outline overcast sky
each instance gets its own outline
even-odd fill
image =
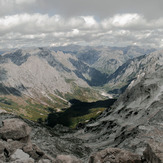
[[[163,0],[0,0],[0,48],[17,48],[29,46],[56,46],[72,44],[88,45],[92,45],[99,46],[97,45],[118,46],[136,45],[158,47],[163,47]]]

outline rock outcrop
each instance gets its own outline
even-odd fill
[[[78,159],[74,156],[68,155],[58,155],[56,158],[55,163],[82,163],[82,161]]]
[[[162,163],[163,161],[163,149],[162,151],[163,144],[154,144],[153,146],[150,144],[151,145],[147,144],[147,146],[144,152],[143,151],[144,157],[144,159],[149,163]]]
[[[163,68],[159,68],[156,72],[147,74],[137,83],[125,91],[118,99],[111,108],[108,109],[99,116],[94,122],[87,124],[85,128],[78,131],[77,137],[84,140],[88,146],[94,151],[98,151],[110,147],[114,147],[127,150],[137,154],[141,156],[150,163],[154,163],[157,162],[162,163],[163,161],[163,110],[162,106],[163,102]]]
[[[94,154],[90,156],[89,163],[108,163],[106,162],[113,163],[142,163],[140,156],[132,153],[128,151],[117,148],[108,148],[106,149],[105,149]]]
[[[0,130],[1,138],[5,140],[11,139],[14,140],[23,140],[28,141],[30,132],[31,132],[31,128],[25,123],[22,121],[18,119],[7,119],[3,121],[3,127],[0,128]]]
[[[0,158],[1,162],[9,162],[14,163],[18,162],[23,163],[33,163],[40,160],[45,159],[49,161],[50,162],[55,161],[49,157],[34,144],[31,143],[30,136],[31,128],[23,121],[17,118],[13,118],[11,119],[5,119],[2,123],[3,126],[0,129]]]
[[[31,136],[32,129],[33,129],[35,133],[35,129],[30,127],[30,126],[21,119],[17,118],[14,118],[17,116],[4,113],[1,115],[2,121],[0,125],[0,163],[10,162],[11,163],[36,163],[34,162],[43,163],[82,163],[82,161],[76,157],[72,155],[64,154],[58,154],[56,150],[56,156],[52,155],[52,156],[48,155],[36,145],[37,144],[32,143]],[[48,132],[45,139],[48,139],[49,134]],[[47,146],[51,151],[51,146]],[[54,148],[56,144],[54,142],[53,146]],[[45,137],[39,133],[36,134],[40,134],[40,136]],[[39,130],[39,128],[36,123],[37,128],[38,127]],[[47,143],[48,145],[48,140]]]

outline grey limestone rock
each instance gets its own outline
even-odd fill
[[[139,155],[134,154],[128,151],[116,148],[108,148],[106,149],[105,149],[94,154],[90,156],[89,163],[141,163],[141,159]]]
[[[10,160],[11,162],[16,163],[22,163],[20,162],[27,163],[34,163],[34,159],[30,158],[30,156],[26,153],[22,151],[24,150],[18,149],[11,155]]]
[[[54,159],[45,154],[39,147],[34,144],[32,144],[30,139],[31,129],[28,125],[27,123],[26,123],[22,120],[18,118],[15,118],[9,115],[9,113],[7,117],[7,113],[5,113],[6,118],[2,121],[2,125],[0,129],[1,138],[3,138],[0,141],[0,160],[4,163],[4,162],[19,163],[32,163],[37,162],[40,160],[44,161],[45,162],[44,160],[48,160],[52,163]]]
[[[81,160],[77,159],[75,156],[67,155],[58,155],[56,158],[56,159],[55,163],[82,163]]]
[[[0,128],[0,134],[2,138],[3,139],[7,140],[8,139],[18,140],[22,139],[24,141],[28,141],[29,135],[31,131],[31,128],[24,122],[19,119],[18,119],[12,118],[14,119],[7,119],[3,121],[3,127]]]
[[[143,151],[144,157],[147,161],[149,163],[163,163],[163,153],[162,148],[163,144],[158,144],[154,143],[156,144],[147,144],[147,146],[144,152]]]

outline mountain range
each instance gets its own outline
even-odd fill
[[[32,112],[35,111],[27,106],[33,107],[46,108],[52,107],[58,109],[70,105],[68,100],[75,98],[85,101],[93,101],[104,98],[99,91],[94,90],[90,85],[102,85],[103,81],[98,80],[97,76],[101,78],[106,78],[106,75],[84,63],[85,62],[80,61],[74,56],[70,54],[65,54],[62,52],[57,52],[51,51],[47,49],[41,48],[36,48],[34,49],[22,50],[20,49],[13,52],[5,53],[0,56],[0,69],[1,75],[0,80],[1,84],[0,86],[1,102],[4,103],[4,108],[6,108],[9,112],[10,110],[5,104],[9,103],[13,106],[19,105],[23,108],[18,112],[28,116],[24,108],[24,107],[28,107],[29,111],[28,112]],[[38,116],[41,114],[47,114],[44,108],[41,112],[36,112]],[[31,113],[29,113],[30,117]]]
[[[53,108],[54,110],[59,111],[66,107],[70,107],[71,103],[68,100],[75,99],[85,102],[91,102],[99,100],[104,100],[120,93],[122,91],[116,91],[121,89],[129,84],[128,79],[132,80],[136,76],[138,72],[135,72],[135,76],[131,74],[131,77],[127,78],[122,76],[119,81],[116,75],[121,75],[120,69],[122,71],[121,67],[117,69],[121,65],[127,72],[130,62],[135,62],[139,59],[131,59],[137,56],[143,57],[143,55],[147,54],[156,49],[148,49],[137,47],[132,47],[132,46],[124,48],[112,47],[85,47],[72,45],[74,46],[43,48],[31,48],[10,50],[8,52],[4,50],[0,56],[0,81],[1,107],[8,111],[17,113],[29,119],[36,120],[39,118],[45,119],[49,113],[49,108]],[[113,81],[117,83],[112,86]],[[128,67],[124,65],[128,63]],[[110,95],[111,92],[114,95]],[[97,113],[100,110],[96,110]]]
[[[72,45],[68,45],[70,46],[59,47],[55,47],[51,48],[52,50],[57,51],[61,51],[65,53],[68,53],[75,54],[75,55],[79,60],[83,61],[91,66],[104,73],[109,74],[113,73],[116,69],[128,60],[133,58],[138,57],[145,54],[148,54],[155,51],[157,49],[141,47],[136,46],[118,47],[114,47],[100,46],[96,47],[86,46]]]
[[[101,112],[94,119],[89,119],[84,123],[79,123],[76,129],[72,130],[60,124],[55,125],[53,128],[49,127],[44,123],[36,123],[18,116],[1,111],[0,116],[0,126],[1,144],[5,147],[1,151],[4,160],[8,160],[12,162],[12,159],[18,160],[22,159],[18,151],[25,155],[28,154],[28,159],[39,161],[60,162],[71,160],[70,162],[76,162],[103,163],[107,162],[114,163],[124,163],[128,162],[135,163],[163,163],[163,110],[162,106],[163,102],[163,51],[160,50],[129,59],[111,74],[104,73],[96,69],[89,64],[80,59],[74,54],[63,52],[56,52],[42,48],[38,48],[31,51],[20,50],[13,53],[8,53],[2,54],[0,59],[1,75],[1,109],[8,111],[13,107],[24,110],[15,101],[23,97],[23,100],[31,106],[37,106],[40,110],[36,111],[40,113],[44,110],[46,111],[54,108],[40,108],[39,101],[40,100],[39,91],[47,91],[47,95],[51,97],[48,93],[57,89],[50,83],[44,86],[38,83],[53,81],[53,71],[58,75],[58,79],[64,79],[63,82],[66,81],[64,77],[69,77],[69,79],[73,77],[73,81],[65,82],[65,88],[68,93],[70,84],[74,89],[74,82],[77,87],[78,91],[86,89],[90,94],[85,95],[85,91],[79,93],[86,97],[96,94],[96,98],[107,98],[100,95],[100,89],[115,93],[114,84],[121,89],[125,86],[122,94],[121,90],[116,92],[120,93],[116,100],[112,99],[113,103],[109,105],[105,110]],[[10,129],[7,122],[17,122],[20,126],[22,122],[18,122],[15,118],[20,119],[29,125],[32,130],[31,137],[31,141],[36,144],[35,146],[28,144],[21,145],[13,132],[17,132],[17,130],[5,130],[5,128]],[[66,100],[71,103],[70,108],[67,108],[67,113],[71,113],[68,109],[80,109],[101,104],[102,100],[96,103],[91,101],[95,101],[95,97],[84,102],[77,99]],[[106,81],[92,83],[90,71],[94,71],[103,76]],[[65,92],[58,86],[58,98],[66,99]],[[9,150],[6,146],[17,142],[16,151]],[[11,132],[14,140],[10,140],[5,132]],[[19,54],[17,57],[12,58],[14,53]],[[62,56],[59,60],[60,55],[67,55],[63,60]],[[66,110],[62,110],[65,119]],[[30,115],[29,108],[26,108],[27,113]],[[41,74],[49,78],[49,80],[45,79]],[[30,154],[32,150],[37,155]],[[23,79],[21,71],[25,74]],[[32,73],[34,78],[29,78]],[[49,68],[55,68],[51,72]],[[50,85],[51,89],[45,89]],[[22,69],[28,65],[27,69]],[[98,76],[98,80],[103,80]],[[35,79],[39,76],[39,80]],[[37,105],[33,102],[37,101]],[[54,111],[54,115],[58,116]],[[41,69],[41,64],[44,69]],[[21,87],[19,83],[23,84]],[[108,90],[109,87],[113,89]],[[50,75],[46,74],[50,72]],[[41,62],[38,66],[36,65]],[[93,91],[88,91],[88,89]],[[27,129],[29,128],[25,125]]]

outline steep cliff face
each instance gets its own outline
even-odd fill
[[[88,124],[84,130],[78,131],[78,137],[86,141],[86,144],[92,149],[96,151],[108,147],[114,147],[123,148],[129,150],[145,157],[148,161],[154,163],[156,159],[157,161],[155,162],[159,162],[163,161],[163,127],[162,123],[163,119],[163,106],[162,108],[163,100],[163,68],[159,68],[156,72],[145,75],[141,80],[137,81],[131,86],[120,96],[115,104],[101,115],[95,122]],[[142,155],[144,150],[144,156]]]

